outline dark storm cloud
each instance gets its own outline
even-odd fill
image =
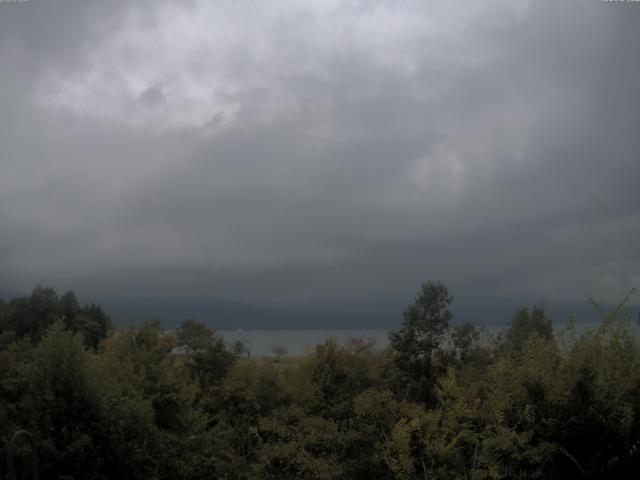
[[[0,62],[0,99],[3,105],[0,134],[0,287],[25,289],[38,282],[93,293],[128,295],[188,294],[262,301],[354,299],[404,295],[426,279],[443,279],[455,289],[540,298],[582,298],[587,292],[612,301],[640,282],[640,266],[636,246],[640,230],[640,211],[636,184],[640,174],[640,96],[637,89],[640,65],[634,50],[640,38],[638,5],[594,2],[486,2],[347,3],[311,2],[303,9],[294,2],[278,9],[252,2],[172,3],[82,2],[56,5],[34,2],[0,5]]]

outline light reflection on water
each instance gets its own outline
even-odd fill
[[[324,330],[318,329],[316,330],[221,330],[217,332],[224,338],[231,347],[238,340],[244,341],[253,356],[273,356],[273,347],[280,346],[286,347],[288,356],[296,356],[311,352],[318,345],[333,337],[339,344],[344,345],[351,338],[374,338],[376,348],[383,349],[389,344],[388,334],[391,329],[356,329]],[[577,333],[596,328],[598,323],[578,323],[575,328]],[[486,326],[485,330],[488,335],[495,335],[505,328],[504,326]],[[640,332],[640,327],[635,323],[631,326],[637,337]],[[565,327],[564,323],[555,326],[556,332],[560,331]]]

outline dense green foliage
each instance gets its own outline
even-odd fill
[[[441,360],[445,353],[442,347],[452,316],[449,306],[454,298],[443,284],[430,282],[422,285],[422,289],[414,304],[409,306],[405,311],[403,324],[401,329],[390,334],[391,345],[395,353],[393,360],[399,371],[403,374],[401,378],[405,391],[405,398],[409,398],[432,406],[436,404],[435,389],[437,381],[445,366]]]
[[[0,304],[0,448],[17,428],[28,428],[34,435],[41,458],[43,478],[71,475],[77,479],[416,479],[635,478],[640,470],[640,350],[621,307],[605,318],[599,329],[578,333],[573,323],[555,337],[543,308],[521,309],[503,334],[491,339],[469,324],[450,327],[452,297],[441,283],[426,283],[404,315],[402,327],[391,335],[391,347],[381,352],[369,341],[356,338],[343,347],[330,340],[302,358],[276,361],[243,357],[205,326],[190,319],[175,332],[165,332],[155,323],[109,331],[108,320],[97,306],[79,307],[72,293],[58,297],[52,290],[37,288],[31,297]]]
[[[91,304],[80,306],[73,292],[68,292],[59,297],[53,289],[37,286],[29,297],[13,299],[7,303],[0,301],[0,348],[17,339],[28,338],[31,342],[36,343],[46,334],[55,321],[61,321],[66,329],[75,333],[81,333],[84,344],[94,349],[97,348],[99,341],[105,337],[110,327],[110,320],[97,305]]]

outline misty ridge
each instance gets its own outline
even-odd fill
[[[0,0],[0,479],[214,479],[632,479],[640,470],[640,254],[640,133],[640,1],[468,0],[445,1],[261,0]]]

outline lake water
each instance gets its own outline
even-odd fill
[[[344,345],[351,338],[370,338],[375,340],[376,347],[383,349],[389,344],[388,329],[335,329],[333,330],[221,330],[217,331],[230,345],[239,340],[244,341],[253,356],[273,356],[273,347],[284,346],[287,350],[287,355],[296,356],[312,351],[316,345],[324,343],[327,339],[334,338],[339,344]],[[596,328],[598,323],[578,323],[575,329],[579,332],[589,329]],[[495,334],[506,327],[502,326],[486,326],[485,331],[489,334]],[[637,338],[640,338],[640,328],[635,322],[632,326]],[[557,332],[565,326],[561,324],[555,326]]]

